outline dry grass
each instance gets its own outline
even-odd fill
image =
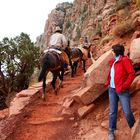
[[[107,43],[114,38],[113,35],[106,35],[105,37],[101,39],[100,44],[101,45],[103,45]]]
[[[113,32],[113,34],[118,37],[122,37],[128,33],[129,33],[134,30],[132,26],[132,22],[130,21],[123,21],[119,23],[114,27]]]
[[[136,0],[136,4],[139,9],[140,9],[140,0]]]
[[[128,6],[130,2],[130,0],[118,0],[117,3],[116,7],[117,5],[116,10],[118,10],[122,9]]]

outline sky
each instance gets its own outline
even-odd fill
[[[30,35],[31,40],[35,42],[36,41],[36,37],[43,33],[46,21],[48,17],[48,14],[55,8],[58,3],[65,2],[73,2],[73,0],[0,0],[0,6],[1,4],[0,11],[0,41],[5,37],[11,38],[11,37],[13,38],[18,35],[20,35],[21,32],[28,33],[26,34]]]

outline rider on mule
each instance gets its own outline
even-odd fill
[[[62,33],[62,29],[58,26],[57,25],[54,31],[54,34],[50,37],[49,48],[50,49],[54,49],[59,50],[58,52],[59,53],[61,56],[64,61],[64,64],[69,64],[69,60],[67,55],[64,50],[65,50],[67,46],[67,42],[66,38]],[[59,52],[60,51],[61,51],[60,54]]]
[[[82,38],[81,36],[80,41],[80,45],[79,43],[78,48],[82,51],[83,55],[82,59],[85,60],[89,59],[88,58],[88,51],[87,51],[89,48],[89,44],[87,38],[88,37]]]

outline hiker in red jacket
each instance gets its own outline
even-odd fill
[[[106,84],[105,85],[109,87],[109,100],[110,104],[109,123],[109,140],[115,140],[114,130],[116,129],[117,119],[118,105],[118,101],[120,101],[121,105],[127,121],[130,128],[132,128],[135,122],[135,119],[131,110],[130,104],[130,100],[129,89],[132,82],[135,77],[135,72],[133,68],[131,60],[126,56],[124,56],[124,52],[125,50],[123,45],[117,44],[113,46],[112,47],[112,52],[114,56],[114,58],[113,59],[109,61],[110,67],[110,68]]]

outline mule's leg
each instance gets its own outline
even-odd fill
[[[85,73],[86,71],[86,62],[87,61],[83,60],[83,69]]]
[[[45,102],[46,98],[45,96],[46,92],[46,74],[43,78],[43,89],[42,98]]]
[[[78,62],[77,60],[74,64],[74,74],[78,73],[77,72]]]
[[[71,69],[71,77],[74,77],[74,66],[72,62]]]
[[[64,78],[64,68],[62,68],[61,73],[61,75],[59,71],[59,73],[60,77],[59,77],[62,82]]]
[[[61,72],[58,73],[59,79],[60,80],[59,87],[63,88],[63,81],[64,73],[64,69],[62,69]]]
[[[71,77],[73,77],[73,64],[71,59],[69,57],[69,62],[71,70]]]
[[[56,85],[54,84],[56,84],[57,74],[58,73],[53,73],[53,79],[51,83],[55,93],[57,95]]]

